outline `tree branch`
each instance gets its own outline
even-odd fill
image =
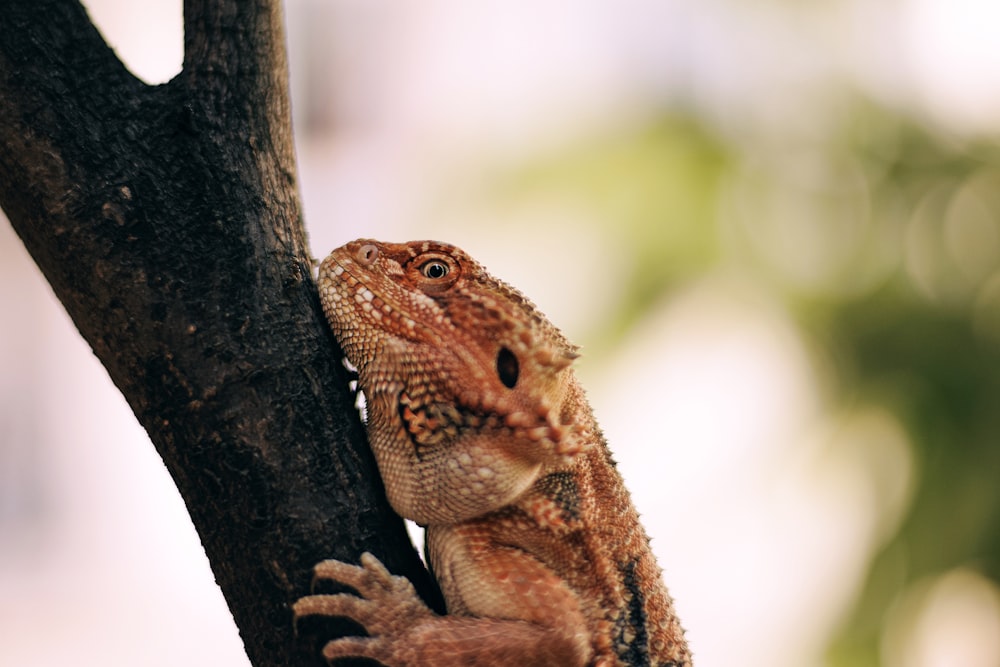
[[[280,4],[277,0],[188,0],[185,4],[185,59],[182,73],[166,85],[149,87],[132,76],[108,48],[76,0],[6,0],[0,7],[0,204],[57,295],[146,430],[180,489],[254,665],[318,664],[311,647],[296,647],[288,604],[308,590],[312,564],[325,557],[353,560],[362,549],[372,550],[425,591],[433,589],[397,518],[388,508],[347,387],[348,378],[319,307],[297,194]]]

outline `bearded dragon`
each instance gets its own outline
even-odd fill
[[[691,666],[691,653],[637,514],[571,366],[578,350],[519,292],[488,274],[481,265],[455,246],[430,241],[395,244],[360,239],[335,250],[320,266],[318,284],[324,312],[349,361],[356,367],[367,410],[367,432],[390,503],[398,513],[424,527],[427,559],[446,601],[447,615],[436,615],[422,602],[407,579],[391,575],[374,555],[362,554],[359,566],[330,559],[315,566],[315,578],[343,583],[358,592],[303,597],[293,605],[296,618],[308,615],[346,617],[362,625],[370,636],[333,639],[322,650],[328,661],[351,657],[371,658],[389,667],[530,665],[568,667]]]

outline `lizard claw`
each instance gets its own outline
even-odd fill
[[[360,557],[361,567],[341,561],[335,560],[322,561],[314,567],[313,586],[319,581],[327,580],[340,582],[354,588],[363,595],[370,595],[375,584],[380,588],[385,588],[391,585],[393,576],[377,558],[369,552],[364,552]]]

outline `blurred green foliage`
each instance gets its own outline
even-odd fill
[[[504,201],[557,197],[581,199],[581,206],[594,216],[589,219],[606,226],[632,255],[627,263],[631,270],[630,275],[615,277],[627,281],[615,311],[602,320],[606,330],[596,332],[592,347],[614,342],[666,292],[719,260],[721,246],[714,220],[717,197],[723,175],[730,169],[732,157],[694,119],[665,115],[629,135],[607,137],[594,143],[577,145],[548,159],[530,164],[507,177],[496,196]]]
[[[575,199],[632,252],[626,297],[607,318],[591,347],[611,344],[667,292],[709,270],[729,263],[748,271],[782,298],[807,340],[829,361],[831,409],[870,403],[891,411],[905,428],[914,449],[917,479],[902,521],[873,558],[862,593],[829,649],[829,665],[854,667],[880,664],[880,644],[888,611],[905,590],[921,578],[967,565],[1000,582],[1000,150],[990,142],[962,142],[938,134],[895,114],[858,100],[834,127],[811,137],[726,140],[690,117],[667,115],[639,130],[577,146],[511,172],[494,195],[506,201],[559,194]]]
[[[1000,341],[998,329],[1000,262],[1000,150],[991,144],[956,145],[901,120],[892,125],[883,119],[897,149],[887,155],[876,155],[861,141],[852,145],[870,172],[874,223],[892,226],[902,259],[880,286],[848,300],[827,300],[817,306],[819,318],[850,371],[837,379],[840,399],[876,402],[889,406],[906,427],[915,450],[919,478],[908,513],[898,530],[873,561],[862,597],[831,651],[833,665],[876,665],[883,621],[888,608],[907,586],[923,577],[970,565],[995,581],[1000,580]]]

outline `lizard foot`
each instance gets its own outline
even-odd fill
[[[335,639],[324,645],[323,654],[328,661],[348,657],[364,657],[391,664],[398,653],[398,646],[394,646],[395,641],[421,622],[437,617],[419,597],[410,581],[404,577],[392,575],[374,555],[366,552],[360,557],[361,567],[335,560],[323,561],[314,568],[314,581],[329,580],[338,582],[356,590],[359,596],[347,593],[311,595],[301,598],[293,604],[294,618],[313,615],[347,618],[363,626],[368,633],[369,637],[348,637]]]

